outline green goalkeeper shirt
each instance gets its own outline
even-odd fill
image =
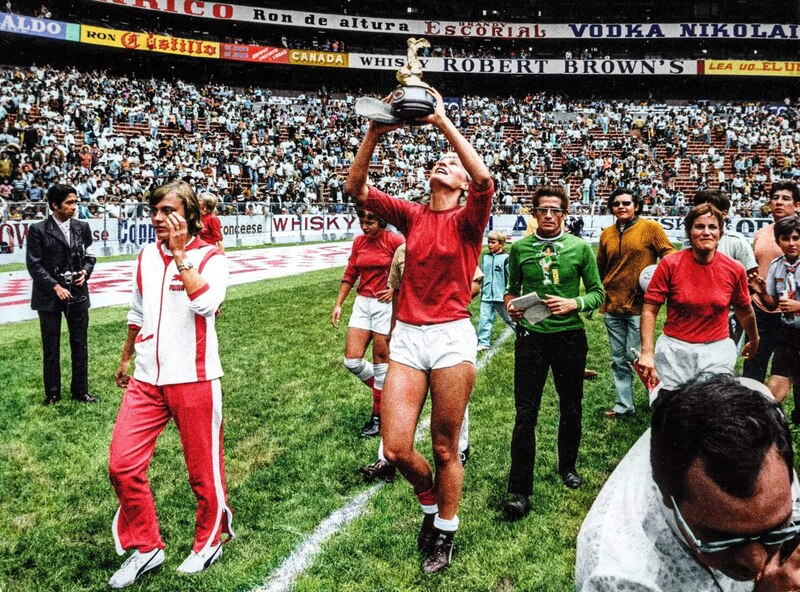
[[[520,322],[522,327],[533,332],[552,333],[583,328],[583,321],[578,313],[598,309],[604,300],[604,292],[595,257],[589,245],[582,239],[563,232],[558,236],[547,240],[534,234],[514,242],[511,248],[509,260],[509,272],[506,293],[515,296],[525,295],[535,291],[540,298],[544,299],[549,295],[577,299],[578,311],[565,315],[553,315],[533,325],[523,318]],[[585,295],[580,295],[580,281],[584,283]]]

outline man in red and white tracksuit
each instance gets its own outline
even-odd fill
[[[164,562],[164,551],[147,474],[157,438],[171,418],[175,420],[181,439],[190,482],[198,502],[193,550],[177,570],[182,573],[196,573],[206,568],[221,555],[221,534],[233,539],[224,475],[221,390],[219,378],[222,374],[214,319],[225,296],[228,273],[227,260],[219,249],[196,238],[201,228],[199,204],[189,184],[179,181],[160,186],[150,197],[152,222],[159,241],[142,248],[135,271],[131,309],[128,315],[129,329],[115,381],[126,390],[111,439],[109,474],[120,503],[112,527],[117,553],[134,552],[108,582],[115,589],[132,584],[137,577]],[[128,367],[135,350],[136,364],[134,375],[128,377]]]

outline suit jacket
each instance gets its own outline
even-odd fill
[[[68,244],[52,215],[44,221],[30,226],[27,238],[26,264],[33,281],[31,304],[32,309],[37,310],[55,312],[63,310],[64,305],[58,298],[53,288],[60,281],[64,285],[59,275],[66,271],[78,272],[85,269],[87,281],[81,286],[69,286],[71,292],[76,298],[85,297],[85,299],[72,305],[73,310],[84,310],[90,307],[89,297],[88,280],[93,270],[96,260],[90,248],[93,242],[89,225],[85,222],[74,219],[70,219],[71,244]]]

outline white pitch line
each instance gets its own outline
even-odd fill
[[[284,592],[292,589],[295,580],[307,570],[320,552],[323,544],[345,526],[363,514],[366,504],[386,483],[382,482],[372,486],[352,499],[347,505],[335,511],[322,521],[318,526],[279,567],[275,569],[262,586],[255,588],[250,592]],[[503,344],[514,332],[508,327],[477,364],[477,371],[482,370]],[[423,419],[418,426],[415,441],[419,442],[430,428],[430,416]]]

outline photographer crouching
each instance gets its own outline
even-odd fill
[[[97,261],[91,249],[92,239],[88,223],[73,218],[78,202],[76,189],[70,186],[56,184],[47,191],[47,200],[53,215],[44,221],[30,226],[27,238],[26,264],[33,281],[31,307],[38,312],[42,337],[45,398],[43,404],[48,406],[61,400],[60,339],[62,314],[66,317],[70,341],[72,371],[71,394],[74,401],[94,404],[99,400],[88,392],[88,351],[87,336],[90,302],[87,282]]]

